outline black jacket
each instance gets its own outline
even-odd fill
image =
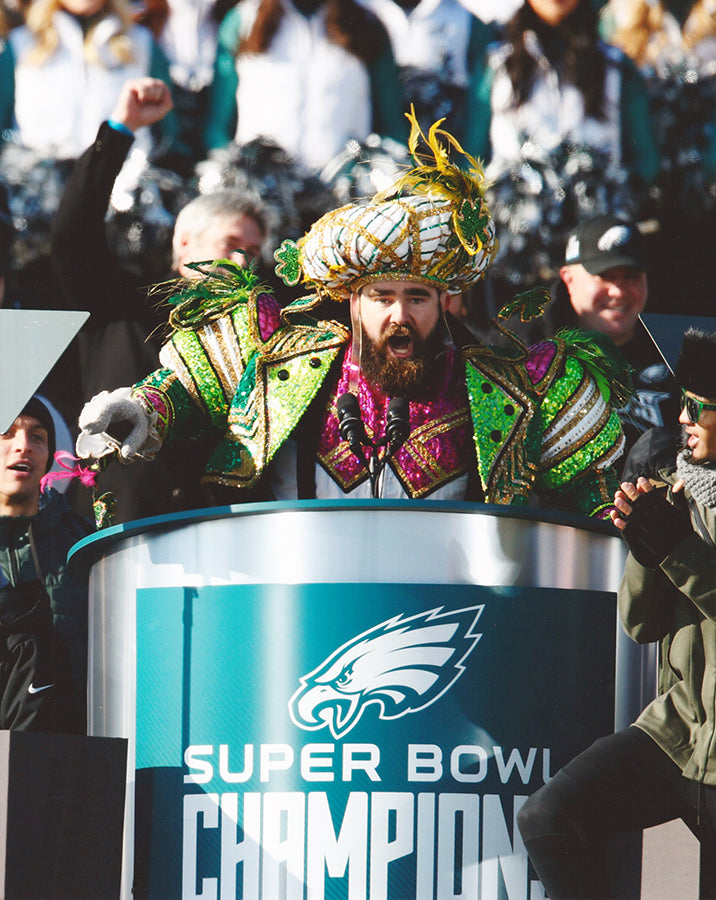
[[[72,511],[64,497],[52,489],[41,494],[41,510],[34,516],[0,516],[0,727],[32,727],[36,730],[72,731],[83,728],[86,705],[88,589],[86,572],[68,568],[67,555],[73,545],[93,530],[90,523]],[[67,656],[71,662],[76,709],[80,720],[70,721],[69,698],[62,697],[59,708],[45,705],[52,695],[26,694],[31,685],[42,686],[50,681],[60,682],[72,692]],[[47,714],[60,719],[47,726]]]
[[[97,393],[132,384],[159,366],[158,352],[161,341],[151,337],[158,326],[166,321],[166,312],[157,312],[156,305],[148,296],[148,289],[123,268],[109,245],[105,228],[105,218],[115,180],[127,156],[133,139],[105,123],[101,125],[95,142],[79,159],[67,184],[54,221],[52,239],[52,263],[61,305],[68,309],[90,311],[90,318],[77,337],[80,392],[70,419],[75,423],[84,403]],[[138,462],[130,466],[111,465],[100,477],[100,489],[114,493],[118,501],[114,522],[118,522],[208,505],[199,485],[199,473],[203,470],[204,448],[193,445],[176,450],[164,450],[153,463]],[[87,516],[92,514],[88,495],[80,508]]]

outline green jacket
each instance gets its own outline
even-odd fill
[[[691,534],[655,569],[644,568],[629,554],[618,598],[622,622],[628,634],[639,643],[661,641],[661,659],[659,677],[659,695],[642,713],[636,722],[669,756],[688,778],[716,786],[716,583],[716,548],[696,533]],[[712,538],[716,537],[716,510],[696,504],[705,525]],[[673,470],[661,474],[669,485],[675,482]],[[669,499],[674,501],[669,488]]]
[[[215,428],[222,436],[206,468],[205,480],[247,489],[255,488],[280,447],[297,426],[350,337],[349,329],[337,322],[310,318],[307,313],[316,298],[300,300],[281,312],[271,296],[257,288],[215,314],[197,316],[195,308],[162,349],[159,357],[164,367],[133,386],[134,394],[150,412],[157,412],[157,430],[161,438]],[[479,476],[486,502],[522,506],[538,498],[541,505],[597,516],[611,506],[617,481],[609,466],[623,442],[619,419],[605,402],[593,374],[589,352],[559,340],[545,342],[531,352],[516,342],[510,349],[492,349],[473,339],[461,347]]]

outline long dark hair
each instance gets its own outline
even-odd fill
[[[376,17],[353,0],[326,0],[326,27],[329,40],[343,48],[365,63],[370,65],[386,48],[386,34]],[[249,34],[239,42],[237,53],[262,53],[266,51],[276,33],[284,13],[281,0],[261,0],[255,20]]]
[[[537,62],[527,49],[525,42],[525,32],[534,30],[553,66],[557,60],[549,57],[555,45],[560,46],[560,75],[563,80],[576,86],[582,95],[587,116],[600,120],[606,117],[604,92],[606,71],[606,61],[599,43],[597,16],[591,0],[581,0],[573,12],[558,26],[552,26],[543,21],[526,0],[506,26],[506,38],[511,47],[505,66],[512,84],[514,105],[519,107],[526,102],[530,94],[536,74]]]
[[[148,27],[152,32],[156,39],[160,36],[169,15],[169,6],[167,0],[143,0],[143,2],[138,10],[134,13],[134,19],[137,23]]]

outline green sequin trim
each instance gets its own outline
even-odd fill
[[[134,385],[133,391],[138,390],[145,386],[155,388],[159,390],[165,391],[170,383],[176,378],[176,374],[169,368],[159,368]]]
[[[498,313],[499,318],[508,319],[519,313],[520,322],[525,323],[542,316],[545,308],[551,300],[551,295],[548,289],[543,287],[537,287],[515,295],[513,299],[502,306]]]
[[[156,408],[151,396],[159,393],[166,408],[166,415],[159,417],[156,425],[159,436],[162,440],[184,433],[191,433],[201,428],[199,410],[175,373],[171,369],[163,368],[152,373],[132,387],[132,393],[138,395],[143,403],[150,409]]]
[[[600,459],[609,455],[610,451],[616,451],[622,438],[622,430],[620,421],[616,413],[612,412],[604,426],[595,434],[591,436],[589,440],[584,446],[570,454],[566,459],[557,465],[546,469],[542,474],[542,481],[550,488],[555,488],[565,484],[590,468]]]
[[[231,315],[231,325],[236,336],[241,355],[243,360],[248,360],[256,348],[258,333],[255,337],[249,324],[251,319],[256,317],[257,314],[254,301],[249,307],[241,307],[236,309]]]
[[[609,510],[613,508],[614,494],[620,484],[613,470],[609,470],[590,471],[569,483],[568,489],[545,493],[543,500],[545,504],[553,507],[579,512],[587,516],[606,518]]]
[[[568,400],[578,388],[585,376],[583,365],[574,358],[567,357],[563,359],[564,368],[563,373],[549,385],[547,390],[542,399],[540,406],[540,416],[543,428],[545,431],[557,415],[562,411]]]
[[[193,332],[186,331],[176,333],[172,339],[174,349],[184,364],[195,388],[192,392],[205,409],[213,425],[217,427],[221,426],[225,420],[230,398],[226,396],[221,380],[214,369],[198,335]]]
[[[502,452],[514,429],[519,423],[523,411],[514,398],[501,389],[499,385],[471,366],[465,375],[474,430],[479,474],[484,488],[488,484],[491,473],[498,457]]]

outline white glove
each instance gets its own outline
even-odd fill
[[[157,416],[156,412],[148,412],[139,401],[131,397],[131,388],[125,387],[109,392],[105,391],[95,396],[83,407],[79,419],[80,432],[76,444],[77,455],[81,458],[99,458],[112,453],[118,454],[121,461],[130,461],[137,458],[152,459],[162,444],[155,427]],[[111,425],[120,422],[129,422],[132,426],[132,431],[121,442],[106,431]]]

